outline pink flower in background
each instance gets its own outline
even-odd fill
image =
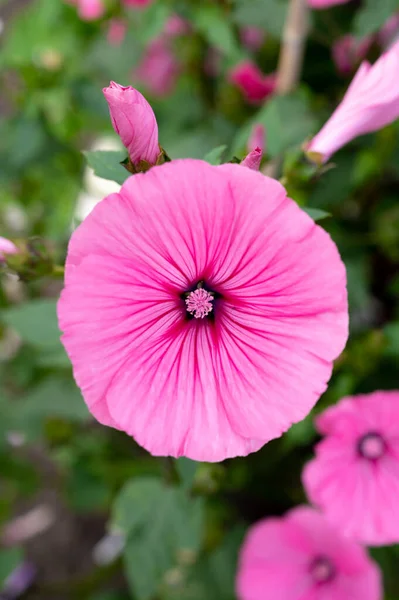
[[[254,63],[248,60],[249,61],[244,61],[235,66],[230,72],[230,81],[240,88],[241,91],[249,103],[260,104],[271,95],[273,94],[276,84],[276,74],[264,75]]]
[[[19,251],[17,247],[14,243],[7,239],[3,237],[0,237],[0,263],[4,260],[6,255],[9,254],[17,254]]]
[[[109,107],[111,120],[115,131],[120,137],[124,145],[127,149],[133,165],[137,165],[141,161],[145,161],[152,165],[155,164],[160,153],[158,138],[158,128],[155,116],[151,107],[144,97],[135,89],[129,86],[124,87],[112,81],[108,87],[104,88],[103,92]]]
[[[259,171],[262,159],[263,153],[261,147],[257,147],[249,153],[241,162],[241,165],[245,166],[255,171]]]
[[[331,237],[291,200],[279,182],[239,165],[212,166],[202,160],[176,160],[129,178],[118,192],[101,201],[71,237],[66,265],[66,284],[57,308],[63,343],[72,362],[75,378],[92,413],[101,423],[124,430],[154,455],[187,456],[196,460],[215,461],[256,451],[266,442],[281,435],[291,424],[304,418],[326,388],[333,362],[346,343],[348,322],[345,269]]]
[[[176,37],[189,34],[192,30],[190,22],[183,18],[177,14],[174,14],[169,17],[165,25],[164,30],[165,35],[172,37]]]
[[[262,153],[265,152],[266,146],[266,133],[265,128],[262,124],[258,123],[253,126],[248,142],[247,146],[250,153],[257,148],[261,149]]]
[[[98,19],[102,17],[105,11],[103,0],[69,0],[67,1],[77,6],[78,12],[79,17],[83,20],[89,21]]]
[[[348,2],[351,0],[308,0],[308,3],[310,7],[317,9],[321,9],[328,8],[332,6],[349,3]]]
[[[265,32],[261,29],[256,27],[251,26],[241,27],[240,34],[240,38],[243,45],[251,51],[255,51],[259,50],[262,46],[266,36]]]
[[[345,538],[338,529],[333,528],[319,512],[307,506],[300,506],[290,511],[283,518],[269,518],[259,522],[250,528],[240,555],[236,587],[239,600],[382,600],[383,594],[381,573],[377,564],[372,561],[364,548],[353,541]]]
[[[325,162],[340,148],[358,136],[378,130],[396,120],[399,115],[399,86],[393,84],[399,72],[399,41],[388,51],[381,56],[372,67],[367,61],[362,63],[350,85],[341,103],[321,130],[306,147],[306,151],[310,157],[319,162]]]
[[[345,535],[350,536],[368,545],[385,545],[399,542],[399,391],[379,391],[371,394],[345,398],[317,417],[316,426],[326,438],[316,446],[316,458],[306,465],[303,475],[304,486],[311,501],[322,509],[326,515]]]
[[[387,21],[378,33],[377,36],[378,41],[383,48],[388,48],[390,44],[397,40],[399,36],[399,11],[389,19]]]
[[[370,49],[374,39],[370,35],[358,41],[353,35],[346,35],[337,40],[334,44],[332,50],[333,59],[337,69],[342,75],[349,75],[366,56]]]
[[[135,73],[135,77],[145,85],[149,92],[156,96],[163,96],[169,94],[175,86],[179,75],[181,71],[181,65],[174,53],[173,48],[167,36],[163,35],[155,39],[148,45],[143,58]]]
[[[136,7],[136,8],[149,6],[153,1],[154,0],[122,0],[124,5],[128,7]]]
[[[110,21],[107,34],[107,39],[109,44],[113,46],[120,46],[123,42],[126,34],[127,28],[127,23],[123,19],[119,19],[115,18]]]

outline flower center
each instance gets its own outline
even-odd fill
[[[213,304],[214,296],[209,292],[203,288],[199,288],[191,292],[190,292],[185,300],[186,306],[186,310],[196,318],[203,318],[207,316],[213,309]]]
[[[372,460],[376,460],[382,457],[385,452],[386,448],[384,440],[381,435],[375,432],[371,432],[364,435],[359,441],[358,446],[358,450],[361,456],[367,459]]]
[[[335,567],[333,563],[329,558],[324,556],[320,556],[315,559],[312,563],[310,569],[311,575],[315,583],[325,583],[331,581],[335,577],[336,571]]]

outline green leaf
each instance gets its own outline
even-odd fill
[[[126,179],[130,176],[129,172],[119,163],[126,159],[126,152],[122,151],[86,151],[84,154],[90,167],[92,168],[97,176],[105,179],[114,181],[122,185]]]
[[[7,578],[18,565],[22,563],[23,559],[22,551],[18,548],[12,548],[10,549],[5,549],[0,551],[0,586],[2,586]]]
[[[112,524],[123,532],[127,537],[124,558],[127,579],[137,600],[148,600],[153,597],[165,578],[165,574],[179,564],[179,557],[188,553],[195,557],[200,548],[203,523],[203,504],[201,499],[188,498],[183,490],[166,486],[156,479],[150,478],[138,478],[127,483],[117,498],[113,508]]]
[[[234,0],[233,19],[240,26],[254,26],[265,29],[269,33],[276,37],[280,37],[284,24],[287,8],[287,3],[279,0]]]
[[[307,213],[313,220],[317,222],[318,221],[326,218],[331,216],[331,214],[323,210],[317,209],[318,208],[301,207],[303,211]]]
[[[60,332],[58,326],[56,311],[56,301],[52,299],[50,300],[45,299],[41,300],[34,300],[9,309],[2,313],[2,318],[3,322],[14,329],[21,337],[23,341],[41,348],[57,347],[60,343]]]
[[[222,8],[214,4],[209,4],[205,5],[201,3],[195,12],[194,17],[194,21],[197,28],[204,36],[210,45],[218,49],[229,57],[238,56],[240,53],[240,49],[237,43],[231,23],[227,20],[226,15]]]
[[[205,155],[204,160],[212,165],[220,165],[222,161],[222,157],[227,147],[227,145],[222,145],[215,148]]]
[[[198,464],[197,462],[184,457],[182,457],[176,460],[176,467],[181,480],[183,489],[190,490],[194,482],[195,476],[198,468]]]
[[[389,323],[389,324],[384,327],[383,331],[386,342],[385,354],[389,357],[393,358],[397,358],[399,355],[399,321]]]
[[[382,27],[382,25],[399,9],[398,0],[365,0],[362,7],[358,9],[354,23],[354,34],[359,37],[363,37],[373,33]]]

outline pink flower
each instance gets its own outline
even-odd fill
[[[19,251],[15,244],[9,240],[0,236],[0,263],[4,260],[7,254],[17,254]]]
[[[135,89],[129,86],[124,87],[112,81],[108,87],[102,90],[109,106],[111,120],[115,131],[120,137],[124,145],[127,149],[133,165],[137,165],[142,161],[147,161],[151,166],[155,164],[160,153],[158,138],[158,128],[155,116],[151,107],[144,97]]]
[[[258,171],[259,171],[261,162],[262,160],[263,153],[261,147],[257,147],[252,151],[241,161],[241,165],[245,166],[253,170]]]
[[[366,37],[361,40],[357,40],[353,35],[345,35],[335,42],[332,49],[333,58],[337,69],[342,75],[350,75],[354,69],[367,55],[373,42],[373,38],[369,36]]]
[[[262,124],[258,123],[253,126],[247,145],[250,153],[257,148],[261,149],[262,153],[265,152],[266,146],[266,133],[265,128]]]
[[[274,92],[276,84],[276,74],[264,75],[255,64],[248,60],[240,63],[233,68],[230,72],[230,81],[240,88],[241,91],[249,103],[260,104]]]
[[[127,26],[126,22],[122,19],[114,18],[109,23],[107,35],[107,39],[109,44],[113,46],[120,46],[123,42],[126,34]]]
[[[255,51],[259,50],[262,46],[266,36],[264,31],[257,27],[249,26],[245,26],[240,31],[240,37],[243,45],[250,50]]]
[[[164,33],[168,36],[172,37],[176,37],[189,34],[192,30],[190,22],[176,14],[172,14],[168,19],[165,25],[164,29]]]
[[[105,8],[102,0],[69,0],[67,1],[73,4],[78,6],[78,13],[79,17],[83,20],[89,21],[98,19],[102,17],[105,11]]]
[[[149,5],[154,1],[152,0],[122,0],[125,6],[138,8],[141,7],[145,7]]]
[[[319,415],[316,421],[317,429],[327,437],[316,448],[316,457],[305,468],[303,475],[304,484],[309,498],[325,512],[326,516],[346,534],[368,545],[385,545],[399,542],[399,391],[378,391],[371,394],[345,398]]]
[[[392,84],[399,71],[399,41],[391,49],[381,56],[372,67],[367,61],[362,63],[350,85],[341,103],[321,130],[311,141],[306,148],[307,153],[318,162],[325,162],[340,148],[358,136],[378,130],[397,119],[399,115],[399,87]]]
[[[348,3],[351,0],[308,0],[308,3],[310,7],[317,9],[322,9],[337,5]]]
[[[162,35],[150,43],[139,66],[136,71],[135,76],[145,85],[149,92],[156,96],[163,96],[169,94],[175,86],[181,70],[180,63],[175,56],[171,43],[167,36]]]
[[[212,166],[202,160],[176,160],[129,178],[119,191],[100,202],[72,236],[66,264],[66,284],[58,308],[62,339],[74,367],[74,375],[91,412],[102,423],[122,429],[154,455],[187,456],[196,460],[215,461],[256,451],[266,442],[281,435],[291,424],[304,418],[325,389],[332,370],[332,361],[343,349],[347,336],[347,306],[344,268],[331,237],[291,200],[279,182],[239,165]]]
[[[236,588],[239,600],[382,600],[383,594],[381,573],[377,564],[372,561],[364,548],[353,541],[345,538],[340,531],[332,527],[320,513],[308,506],[300,506],[290,511],[283,518],[268,518],[252,526],[242,548],[239,563]]]

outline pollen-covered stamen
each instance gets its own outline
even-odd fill
[[[330,581],[335,577],[336,571],[335,566],[331,560],[331,559],[325,556],[320,556],[315,559],[312,563],[310,569],[311,575],[315,583],[321,584]]]
[[[360,440],[358,444],[358,449],[360,454],[365,458],[371,460],[376,460],[382,457],[386,449],[384,440],[380,434],[375,432],[370,432],[363,436]]]
[[[189,293],[188,297],[185,300],[187,311],[191,314],[196,318],[204,318],[212,311],[213,307],[212,303],[214,299],[213,295],[209,292],[203,288],[199,288]]]

